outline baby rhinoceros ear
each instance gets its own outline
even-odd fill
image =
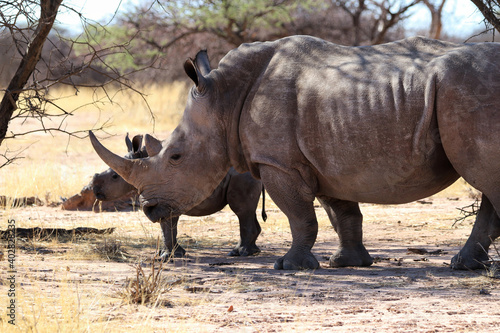
[[[146,150],[147,153],[149,157],[151,157],[159,154],[162,148],[162,142],[148,134],[145,134],[144,139]]]
[[[140,152],[142,144],[143,136],[141,135],[135,135],[132,140],[132,153],[136,153]]]
[[[126,134],[125,141],[128,151],[128,152],[132,152],[133,154],[133,146],[132,142],[129,137],[129,133],[127,132]]]

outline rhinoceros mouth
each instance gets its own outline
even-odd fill
[[[177,217],[181,214],[178,211],[168,204],[164,202],[160,202],[159,200],[152,199],[150,200],[146,200],[142,202],[142,207],[143,211],[148,218],[153,222],[160,222],[160,220],[174,218],[172,217]]]
[[[93,193],[96,198],[97,199],[102,201],[106,201],[106,196],[103,192],[101,187],[96,185],[93,185],[92,188]]]

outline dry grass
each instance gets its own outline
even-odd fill
[[[109,260],[121,261],[127,260],[130,256],[128,252],[122,247],[122,241],[115,238],[111,238],[105,237],[103,241],[99,244],[95,245],[94,249],[96,253]]]
[[[132,135],[146,133],[154,134],[163,139],[177,125],[184,109],[188,86],[182,83],[174,83],[167,86],[149,86],[141,90],[147,95],[144,100],[137,94],[121,91],[107,91],[112,101],[101,91],[95,91],[91,89],[82,89],[77,94],[69,88],[60,90],[51,91],[51,97],[56,98],[61,107],[69,111],[75,110],[74,115],[67,118],[65,128],[69,131],[82,130],[104,126],[106,133],[97,133],[99,137],[104,138],[103,143],[118,154],[125,154],[124,136],[127,132]],[[45,133],[41,132],[4,142],[2,148],[14,152],[20,152],[23,158],[8,167],[0,169],[0,195],[15,197],[35,195],[45,201],[60,201],[60,197],[68,197],[80,191],[90,180],[92,175],[107,168],[94,152],[88,140],[72,138],[60,133]],[[18,133],[41,127],[39,122],[31,119],[23,122],[15,120],[10,125],[9,130]],[[53,124],[48,118],[45,126],[50,127],[57,124],[55,118]],[[153,118],[148,106],[154,114]]]

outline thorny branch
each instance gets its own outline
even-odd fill
[[[19,155],[25,150],[28,148],[23,149],[23,150],[15,152],[15,154],[14,156],[10,156],[7,154],[11,152],[7,149],[5,153],[1,154],[0,153],[0,157],[2,157],[4,161],[1,165],[0,163],[0,168],[2,168],[15,162],[16,160],[24,158],[23,157]]]
[[[480,206],[480,201],[481,200],[477,199],[471,204],[460,208],[456,208],[460,211],[461,216],[456,218],[452,226],[455,226],[455,224],[460,223],[470,217],[475,216],[476,216],[479,210]]]
[[[487,27],[491,26],[500,32],[500,0],[471,0],[482,14],[485,18],[484,21]]]

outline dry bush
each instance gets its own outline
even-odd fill
[[[494,279],[500,279],[500,261],[498,258],[500,258],[500,253],[492,239],[492,247],[494,248],[495,254],[496,252],[497,259],[493,258],[489,253],[488,256],[490,258],[489,262],[485,263],[484,267],[485,269],[484,276]]]
[[[166,300],[161,300],[161,296],[171,287],[162,276],[164,260],[159,260],[157,255],[160,246],[158,239],[154,258],[151,258],[151,263],[149,273],[145,272],[141,262],[135,264],[135,277],[131,279],[127,278],[125,285],[122,289],[118,291],[118,295],[128,304],[135,304],[155,306],[169,306],[172,304]]]

